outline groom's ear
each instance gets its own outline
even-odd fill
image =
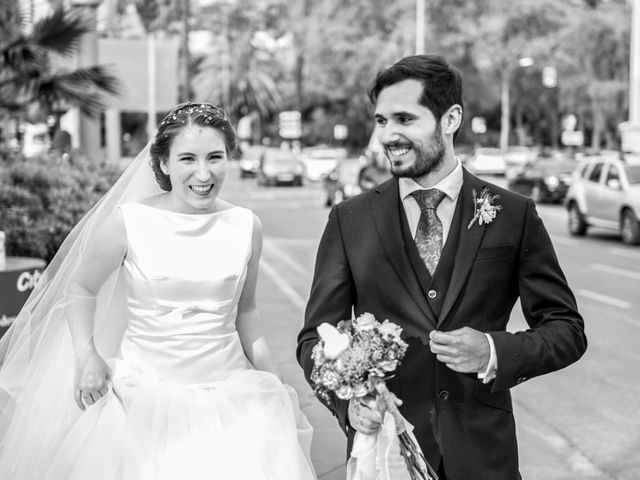
[[[461,105],[454,104],[446,111],[442,117],[442,128],[445,134],[452,135],[459,129],[462,122],[462,118],[463,114]]]

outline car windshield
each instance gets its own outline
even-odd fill
[[[280,155],[278,156],[269,156],[265,158],[265,163],[275,165],[279,165],[283,166],[296,164],[297,161],[294,157],[286,155]]]
[[[573,171],[576,167],[577,163],[575,161],[567,160],[560,160],[540,159],[534,163],[533,167],[540,170],[557,172],[558,173],[569,173]]]
[[[481,156],[479,155],[486,156],[498,156],[502,153],[499,149],[493,148],[478,148],[476,151],[476,156]]]
[[[341,159],[346,157],[346,151],[341,149],[334,149],[336,150],[328,149],[319,149],[317,150],[313,150],[308,153],[309,158],[316,160],[332,160]]]
[[[626,170],[627,177],[630,184],[640,184],[640,165],[637,165],[633,166],[626,166],[625,170]]]

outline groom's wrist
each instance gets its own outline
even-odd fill
[[[482,380],[485,385],[490,382],[496,377],[498,365],[497,364],[497,357],[495,345],[493,339],[490,334],[486,333],[484,334],[487,339],[489,344],[490,354],[488,362],[486,367],[483,372],[478,372],[478,379]]]

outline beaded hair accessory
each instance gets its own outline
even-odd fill
[[[187,123],[189,117],[194,114],[204,116],[204,122],[207,126],[217,119],[229,124],[231,124],[226,113],[221,107],[207,103],[197,103],[187,102],[179,105],[169,112],[160,125],[161,128],[171,124],[179,124],[183,125]]]

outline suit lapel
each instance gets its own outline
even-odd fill
[[[438,326],[444,321],[459,295],[468,276],[486,230],[486,224],[480,226],[477,221],[468,229],[468,225],[474,214],[474,189],[478,196],[485,185],[480,180],[463,169],[463,184],[458,202],[462,202],[462,209],[460,219],[460,237],[455,257],[455,261],[450,281],[439,318]]]
[[[400,212],[401,206],[397,178],[393,178],[376,188],[370,202],[377,232],[384,251],[388,258],[389,262],[395,270],[403,285],[420,308],[431,327],[436,326],[436,319],[427,302],[417,277],[406,252],[406,247],[402,236]]]

